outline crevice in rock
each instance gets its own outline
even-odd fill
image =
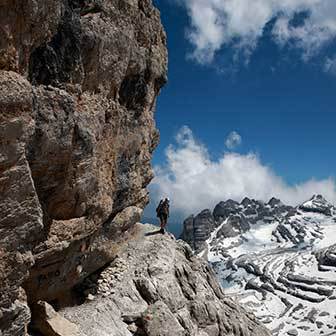
[[[175,276],[177,280],[178,285],[179,285],[183,294],[185,298],[189,301],[193,300],[193,298],[195,294],[195,289],[191,286],[189,282],[187,280],[187,286],[186,283],[182,281],[183,275],[180,268],[175,267]],[[183,274],[185,271],[184,266],[183,268]]]
[[[71,82],[73,78],[80,79],[82,76],[81,55],[80,44],[81,34],[80,11],[83,1],[67,0],[63,0],[64,9],[64,14],[59,24],[57,32],[51,39],[49,43],[43,44],[35,49],[30,56],[29,69],[29,79],[32,84],[37,84],[52,85],[56,87],[61,87],[63,83]]]
[[[156,292],[154,287],[148,279],[135,279],[137,280],[133,280],[135,286],[140,295],[148,305],[155,303],[158,299],[158,295]],[[153,286],[153,288],[150,288],[150,284],[151,285]]]
[[[102,0],[96,0],[92,1],[84,0],[79,0],[80,10],[80,15],[83,16],[90,14],[95,14],[99,13],[103,11],[103,7]]]
[[[83,304],[96,295],[98,286],[98,280],[101,274],[110,264],[114,260],[112,260],[82,280],[82,281],[71,288],[58,293],[58,295],[51,300],[47,300],[46,303],[49,305],[57,312],[62,309],[68,307],[79,306]],[[31,312],[31,321],[28,327],[29,335],[34,336],[45,336],[40,333],[38,325],[41,317],[40,310],[40,303],[45,301],[36,300],[31,298],[27,290],[27,299]]]
[[[150,72],[148,68],[145,71],[139,74],[126,76],[121,84],[119,92],[119,103],[124,106],[129,110],[136,111],[135,118],[139,117],[143,109],[142,107],[146,104],[146,100],[148,95],[148,84],[150,81]]]

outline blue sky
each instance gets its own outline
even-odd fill
[[[167,158],[167,147],[172,144],[175,154],[191,144],[176,142],[175,138],[183,126],[188,126],[188,137],[206,152],[207,167],[217,163],[226,155],[236,154],[244,159],[253,152],[260,166],[270,170],[272,175],[278,176],[287,187],[303,184],[312,179],[330,183],[316,186],[317,193],[326,186],[328,197],[333,199],[336,158],[335,152],[336,142],[335,128],[336,84],[336,44],[332,30],[320,37],[316,27],[319,23],[325,32],[324,22],[315,21],[311,23],[314,29],[304,27],[308,35],[297,37],[298,32],[293,30],[279,33],[275,36],[275,27],[281,26],[276,16],[272,17],[273,12],[279,8],[269,8],[266,16],[255,22],[256,33],[239,32],[241,40],[248,38],[248,45],[236,44],[237,33],[233,33],[234,37],[225,34],[225,30],[230,31],[237,29],[224,22],[217,35],[216,28],[208,29],[206,14],[201,20],[193,15],[188,3],[201,2],[197,0],[182,0],[178,6],[177,1],[158,0],[154,2],[161,12],[161,18],[168,36],[169,64],[168,83],[162,91],[157,103],[156,119],[161,135],[161,142],[154,155],[153,163],[160,175],[151,188],[154,200],[170,190],[161,186],[162,179],[177,174],[173,167],[172,158]],[[295,9],[284,9],[289,23],[300,28],[306,15],[296,14]],[[241,144],[235,148],[228,148],[224,145],[228,135],[235,130],[241,137]],[[229,8],[211,8],[219,17],[230,18]],[[195,210],[179,206],[179,212],[184,214]],[[305,197],[303,190],[299,197],[288,197],[293,202]],[[202,174],[203,184],[207,189],[207,175]],[[197,24],[205,25],[205,38]],[[328,39],[324,44],[315,42],[320,39]],[[304,189],[307,193],[314,191],[313,187]],[[240,197],[240,193],[232,192],[234,197]],[[219,194],[208,202],[217,201]],[[317,39],[310,41],[315,31]],[[223,198],[231,194],[223,191]],[[207,37],[210,42],[203,48]],[[224,175],[222,188],[226,188]],[[247,188],[248,192],[253,196],[253,190]],[[217,36],[213,43],[212,33]],[[178,177],[172,176],[174,184]],[[202,206],[196,202],[194,208]],[[192,38],[191,33],[200,35]],[[306,0],[296,0],[302,3]]]

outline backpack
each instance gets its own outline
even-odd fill
[[[163,200],[160,200],[160,202],[157,208],[156,209],[157,216],[158,215],[161,213],[163,205]]]

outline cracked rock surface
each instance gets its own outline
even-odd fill
[[[163,235],[156,233],[156,228],[151,225],[136,224],[134,239],[127,242],[119,253],[117,258],[106,268],[88,285],[89,291],[85,291],[86,299],[85,303],[79,306],[66,308],[60,311],[63,316],[79,327],[81,335],[94,336],[108,335],[121,336],[139,335],[158,336],[194,335],[205,336],[233,335],[246,336],[253,335],[264,336],[269,335],[268,331],[256,321],[253,315],[248,313],[225,295],[218,284],[212,271],[205,261],[193,255],[189,246],[181,241],[176,241],[174,237],[167,234]]]
[[[166,37],[160,21],[159,13],[150,0],[105,1],[91,0],[3,0],[0,6],[0,335],[22,336],[26,333],[31,314],[27,302],[31,305],[41,300],[48,301],[58,300],[59,306],[69,304],[66,292],[89,275],[113,259],[124,235],[139,219],[148,199],[146,187],[153,177],[150,160],[159,138],[154,119],[155,101],[166,80],[167,60]]]

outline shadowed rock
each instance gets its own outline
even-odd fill
[[[24,335],[30,317],[27,301],[32,305],[40,300],[57,302],[57,306],[70,305],[72,298],[69,292],[88,275],[99,269],[114,258],[122,241],[130,234],[148,201],[147,186],[153,176],[150,160],[159,138],[154,119],[156,97],[166,80],[167,62],[166,36],[161,24],[159,12],[149,0],[130,1],[72,0],[44,0],[10,1],[6,0],[1,3],[0,19],[0,262],[0,335]]]

